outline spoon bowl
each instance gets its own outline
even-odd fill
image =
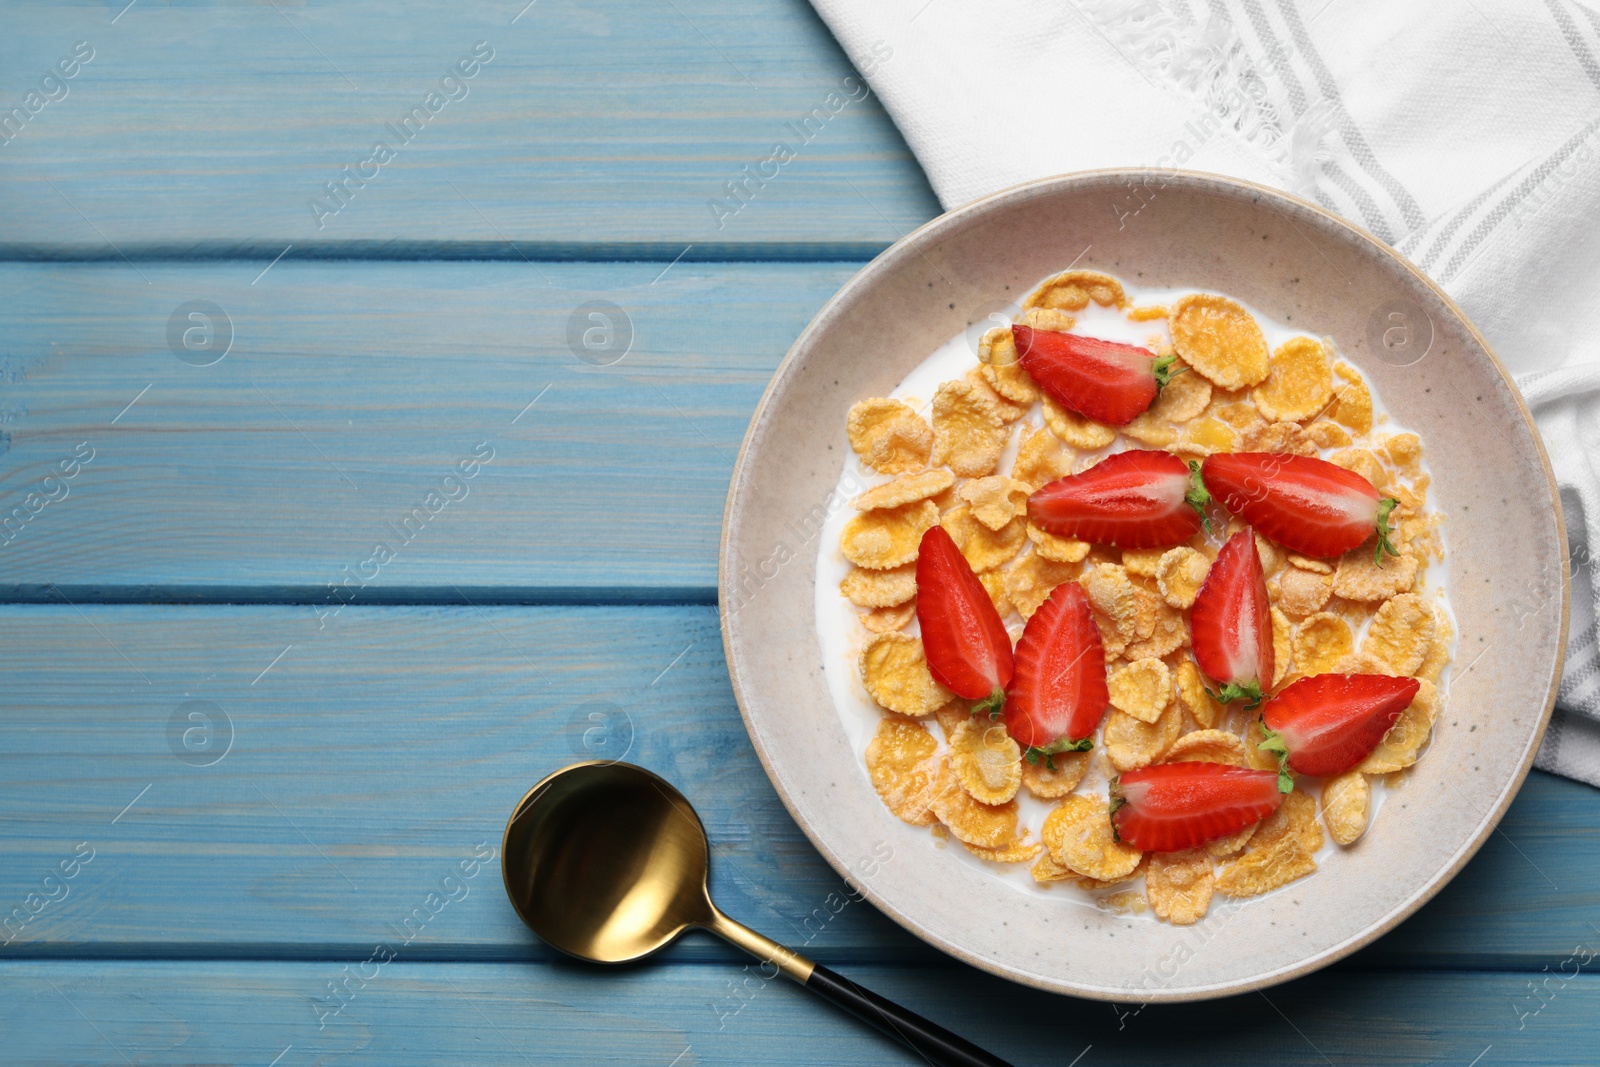
[[[591,962],[616,964],[636,960],[663,948],[691,927],[707,929],[933,1060],[959,1067],[1007,1067],[1001,1061],[955,1035],[728,918],[713,905],[708,892],[709,847],[703,824],[685,798],[667,781],[644,769],[627,763],[589,762],[565,767],[539,782],[521,799],[508,822],[502,843],[502,871],[507,893],[519,916],[539,937],[562,952]]]

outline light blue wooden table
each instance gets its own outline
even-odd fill
[[[490,857],[510,807],[533,780],[574,757],[621,752],[673,779],[702,811],[715,844],[714,892],[726,911],[1022,1063],[1580,1063],[1600,1059],[1600,796],[1536,771],[1496,835],[1460,877],[1412,921],[1343,964],[1266,994],[1174,1009],[1078,1002],[1018,988],[942,958],[862,903],[811,919],[840,882],[797,832],[753,758],[728,686],[715,613],[716,541],[728,474],[754,404],[785,349],[822,302],[873,254],[938,211],[919,170],[875,100],[851,101],[744,203],[727,192],[852,72],[803,0],[508,0],[496,4],[15,0],[0,9],[0,915],[0,1061],[112,1064],[874,1064],[914,1059],[795,988],[760,980],[729,949],[694,936],[648,965],[607,973],[556,958],[515,922]]]

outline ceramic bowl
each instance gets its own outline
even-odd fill
[[[756,752],[793,818],[837,871],[904,928],[959,959],[1018,982],[1066,994],[1117,1001],[1162,1002],[1222,996],[1282,982],[1344,957],[1407,918],[1457,873],[1493,830],[1530,768],[1555,698],[1566,622],[1566,544],[1554,480],[1531,418],[1499,360],[1447,296],[1391,248],[1315,205],[1266,188],[1210,175],[1165,170],[1078,173],[1018,186],[943,215],[886,250],[825,305],[787,354],[756,412],[733,473],[723,531],[719,582],[726,656],[737,698]],[[1448,590],[1460,633],[1449,689],[1431,747],[1359,842],[1312,875],[1241,907],[1218,907],[1189,928],[1082,906],[1006,885],[982,865],[963,863],[937,848],[927,829],[901,823],[880,803],[829,696],[815,622],[816,516],[849,505],[833,495],[847,453],[846,412],[858,399],[886,394],[935,349],[1073,262],[1140,285],[1196,288],[1233,295],[1278,322],[1311,324],[1362,370],[1397,419],[1422,434],[1450,549]]]

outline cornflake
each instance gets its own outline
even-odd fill
[[[1386,734],[1376,749],[1365,758],[1356,769],[1364,774],[1386,774],[1403,769],[1415,763],[1430,735],[1437,713],[1437,691],[1432,682],[1420,679],[1420,688],[1412,702]]]
[[[1011,401],[998,393],[984,376],[982,366],[971,368],[962,378],[975,390],[993,404],[1003,423],[1008,425],[1015,422],[1027,414],[1030,406]]]
[[[852,448],[865,464],[880,473],[897,474],[919,469],[927,465],[933,444],[933,432],[924,419],[903,402],[886,398],[874,398],[858,402],[850,410],[847,421],[847,433]]]
[[[1175,350],[1195,371],[1216,385],[1229,390],[1237,390],[1260,383],[1268,375],[1269,359],[1265,338],[1258,324],[1242,306],[1229,298],[1208,294],[1183,296],[1174,307],[1169,325]]]
[[[1297,791],[1285,797],[1281,807],[1262,821],[1243,855],[1223,868],[1217,876],[1216,889],[1229,896],[1244,897],[1260,895],[1314,871],[1317,867],[1313,855],[1320,846],[1321,831],[1315,824],[1315,803],[1307,794]],[[1317,843],[1311,847],[1311,834],[1306,828],[1308,819],[1310,831],[1314,831]]]
[[[1449,663],[1454,633],[1454,629],[1448,614],[1441,608],[1436,608],[1434,613],[1435,617],[1434,637],[1429,650],[1414,676],[1438,686],[1444,667]]]
[[[1306,431],[1294,422],[1262,423],[1250,429],[1244,436],[1244,449],[1249,451],[1288,453],[1306,456],[1315,456],[1318,447]]]
[[[1007,442],[1007,432],[995,405],[968,383],[961,381],[946,381],[938,387],[932,406],[934,440],[931,461],[934,465],[946,465],[956,474],[968,477],[980,477],[994,472]]]
[[[1033,329],[1058,332],[1067,332],[1072,330],[1076,324],[1075,318],[1066,312],[1057,308],[1033,307],[1024,310],[1016,321]]]
[[[1184,609],[1191,607],[1209,569],[1210,563],[1206,556],[1194,549],[1180,546],[1166,551],[1157,562],[1155,574],[1158,587],[1164,600],[1171,608]]]
[[[951,700],[953,695],[932,677],[927,664],[921,640],[901,633],[892,632],[875,635],[865,646],[860,658],[860,673],[867,692],[880,706],[910,716],[927,715]]]
[[[1006,598],[1024,619],[1029,618],[1045,602],[1056,587],[1077,577],[1078,565],[1049,560],[1036,551],[1025,557],[1020,563],[1004,572],[1004,589]]]
[[[1012,477],[1029,486],[1031,492],[1048,483],[1071,473],[1072,456],[1063,446],[1059,438],[1049,431],[1041,429],[1026,436],[1019,449],[1012,471]]]
[[[1397,675],[1409,675],[1418,670],[1431,647],[1434,635],[1435,621],[1433,609],[1415,594],[1406,593],[1396,596],[1382,604],[1375,615],[1371,626],[1361,645],[1361,651],[1387,663]]]
[[[968,506],[962,504],[939,520],[974,571],[980,573],[995,569],[1016,556],[1026,541],[1026,521],[1022,518],[1015,518],[997,530],[992,530],[977,520]]]
[[[1349,846],[1365,832],[1369,820],[1370,786],[1365,776],[1358,770],[1352,770],[1330,779],[1324,785],[1322,795],[1323,817],[1331,837],[1340,846]]]
[[[1360,475],[1375,487],[1383,486],[1388,479],[1387,473],[1375,454],[1366,448],[1348,448],[1338,451],[1328,458],[1330,462]]]
[[[1256,405],[1264,416],[1277,422],[1297,423],[1320,413],[1333,397],[1331,362],[1322,341],[1306,337],[1295,337],[1281,346],[1272,354],[1267,378],[1251,392]]]
[[[1044,847],[1041,843],[1019,840],[998,848],[986,848],[961,841],[962,846],[968,851],[979,857],[993,862],[1010,864],[1028,862],[1044,852]]]
[[[1213,415],[1208,415],[1185,424],[1174,447],[1177,451],[1202,456],[1238,450],[1239,434],[1233,426]]]
[[[1055,799],[1067,796],[1076,788],[1086,774],[1090,760],[1089,752],[1069,752],[1054,755],[1049,761],[1041,760],[1037,763],[1026,760],[1022,761],[1022,784],[1034,795],[1043,799]]]
[[[1182,735],[1164,756],[1162,762],[1169,763],[1192,761],[1226,764],[1242,767],[1248,765],[1244,745],[1238,736],[1226,730],[1214,729],[1205,729]]]
[[[1121,549],[1121,562],[1125,570],[1130,574],[1146,577],[1155,577],[1157,564],[1164,553],[1163,549],[1129,549]]]
[[[1004,804],[1015,796],[1022,780],[1022,754],[1017,742],[1011,738],[1003,725],[991,721],[984,715],[963,722],[950,738],[950,763],[962,787],[975,799],[987,805]]]
[[[1084,270],[1070,270],[1046,279],[1024,302],[1024,308],[1051,308],[1072,311],[1083,310],[1091,300],[1102,306],[1121,306],[1126,302],[1123,287],[1117,279],[1099,272]]]
[[[840,592],[856,606],[867,608],[880,608],[902,605],[916,596],[916,565],[911,563],[890,569],[880,570],[853,568],[840,583]]]
[[[1145,874],[1146,893],[1150,906],[1156,915],[1176,925],[1190,925],[1206,914],[1214,891],[1215,883],[1211,858],[1204,849],[1194,849],[1183,852],[1157,853],[1152,856]]]
[[[1177,740],[1182,728],[1182,715],[1175,702],[1169,704],[1154,723],[1146,723],[1119,710],[1112,710],[1106,718],[1102,734],[1106,757],[1118,772],[1136,769],[1158,761]]]
[[[1208,729],[1216,726],[1223,718],[1225,708],[1212,699],[1196,665],[1186,658],[1177,668],[1176,677],[1179,700],[1183,707],[1198,724]]]
[[[1336,402],[1330,413],[1331,418],[1359,435],[1368,433],[1372,429],[1373,407],[1370,391],[1358,372],[1342,361],[1334,368],[1344,382],[1335,391]]]
[[[938,744],[921,723],[886,717],[880,721],[876,734],[867,747],[865,761],[873,786],[884,803],[896,816],[913,825],[930,825],[937,819],[929,807],[935,773],[932,761]]]
[[[1276,607],[1271,607],[1270,613],[1274,662],[1272,685],[1276,686],[1287,675],[1292,659],[1292,643],[1293,625],[1284,613]]]
[[[1320,611],[1327,602],[1333,591],[1333,581],[1331,573],[1319,573],[1296,566],[1290,566],[1278,576],[1278,603],[1287,615],[1302,618]],[[1290,557],[1291,565],[1296,557]]]
[[[910,563],[917,558],[922,534],[940,521],[938,508],[929,500],[897,508],[873,510],[854,517],[846,525],[841,536],[841,548],[846,559],[859,566],[877,570],[888,570]]]
[[[955,477],[949,470],[933,469],[904,475],[867,491],[856,498],[853,502],[855,509],[861,511],[896,508],[936,496],[955,484]]]
[[[1036,554],[1048,560],[1065,563],[1077,563],[1082,561],[1088,554],[1092,546],[1087,542],[1055,535],[1045,531],[1029,521],[1026,530],[1027,537],[1033,542]]]
[[[1155,723],[1170,702],[1172,695],[1172,680],[1167,665],[1159,659],[1144,657],[1110,673],[1107,680],[1110,702],[1113,707],[1145,723]]]
[[[967,481],[961,485],[958,495],[969,507],[974,518],[988,528],[997,531],[1004,527],[1015,517],[1025,512],[1030,490],[1026,484],[1004,476],[996,475]]]
[[[989,849],[1001,849],[1013,843],[1017,837],[1018,808],[1015,800],[999,805],[986,805],[974,799],[962,788],[951,769],[948,759],[940,759],[931,807],[941,823],[962,843]]]
[[[913,600],[904,604],[873,609],[860,616],[863,625],[869,633],[883,633],[901,630],[916,617],[916,604]]]
[[[1371,602],[1386,600],[1398,594],[1409,591],[1415,582],[1419,567],[1418,559],[1406,551],[1397,557],[1385,555],[1381,568],[1375,561],[1372,549],[1369,545],[1355,549],[1341,557],[1335,570],[1333,590],[1336,595],[1352,601]]]
[[[1107,800],[1100,797],[1073,796],[1068,798],[1046,818],[1041,835],[1054,860],[1082,875],[1102,881],[1111,881],[1130,875],[1141,859],[1142,852],[1114,839]]]
[[[1349,446],[1354,442],[1348,431],[1333,422],[1320,420],[1307,425],[1306,431],[1309,438],[1319,449],[1340,448]]]
[[[1019,362],[1010,328],[1000,327],[987,332],[980,341],[979,356],[982,365],[980,373],[990,388],[1007,400],[1027,407],[1040,398],[1040,392]]]
[[[1095,451],[1111,444],[1118,433],[1114,428],[1088,419],[1063,407],[1049,396],[1043,396],[1043,411],[1047,426],[1053,434],[1072,447],[1085,451]]]
[[[1342,616],[1325,611],[1306,617],[1295,630],[1291,640],[1292,652],[1302,674],[1307,676],[1328,673],[1352,651],[1354,637],[1351,628]]]

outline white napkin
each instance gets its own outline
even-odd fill
[[[1449,0],[1415,5],[1382,0],[823,0],[812,1],[897,123],[947,209],[1023,180],[1074,170],[1127,165],[1183,166],[1264,182],[1312,198],[1396,246],[1452,293],[1510,367],[1536,415],[1562,488],[1574,565],[1569,654],[1554,720],[1536,765],[1600,786],[1600,659],[1588,537],[1600,524],[1600,357],[1587,330],[1600,323],[1600,170],[1595,163],[1600,117],[1600,16],[1567,0]]]

